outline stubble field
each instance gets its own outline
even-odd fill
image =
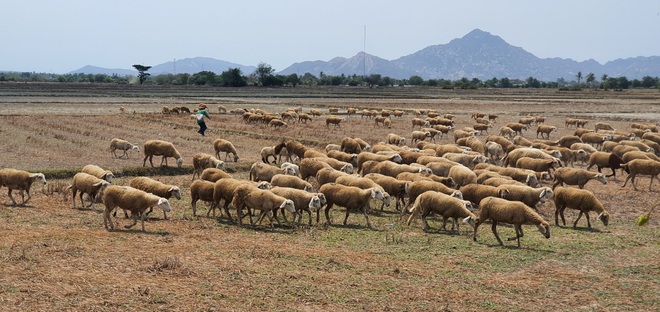
[[[71,209],[71,198],[45,194],[39,186],[32,186],[33,197],[27,207],[13,207],[5,189],[0,190],[0,253],[3,263],[0,276],[0,310],[90,310],[329,311],[365,310],[376,311],[523,311],[536,310],[597,311],[657,310],[660,303],[660,233],[657,212],[646,226],[637,226],[636,218],[658,203],[659,182],[649,193],[647,176],[637,180],[638,191],[621,187],[625,175],[604,185],[592,183],[586,185],[604,203],[611,216],[607,227],[592,217],[593,230],[588,230],[583,219],[577,228],[554,226],[554,205],[548,201],[539,211],[552,224],[549,241],[528,225],[519,250],[513,241],[499,247],[488,225],[479,228],[478,242],[472,242],[472,229],[464,225],[463,234],[423,232],[419,220],[406,227],[406,218],[391,210],[369,212],[375,230],[367,229],[363,216],[352,214],[346,226],[341,225],[345,209],[333,208],[333,225],[277,226],[273,231],[264,225],[239,227],[223,219],[206,218],[206,204],[198,203],[198,217],[193,219],[189,193],[192,157],[197,152],[213,153],[212,141],[220,137],[234,142],[241,158],[238,163],[227,162],[234,176],[244,178],[251,163],[260,161],[259,150],[291,137],[320,150],[328,143],[338,143],[344,136],[361,137],[373,144],[384,140],[389,132],[410,137],[413,109],[432,109],[457,115],[457,128],[474,125],[469,116],[472,111],[500,114],[495,129],[524,115],[546,115],[546,123],[560,128],[551,138],[574,133],[562,123],[567,116],[590,119],[589,127],[602,120],[625,132],[632,121],[660,122],[660,94],[657,90],[560,92],[556,90],[451,90],[416,88],[371,89],[349,88],[315,88],[243,89],[39,84],[0,84],[0,166],[47,173],[50,184],[70,182],[72,174],[89,163],[111,169],[118,177],[114,183],[124,185],[137,173],[180,186],[185,197],[174,201],[170,220],[162,220],[162,213],[152,214],[146,225],[147,233],[122,228],[130,221],[116,217],[119,231],[109,232],[103,228],[102,203],[91,209]],[[290,107],[316,108],[327,114],[327,108],[401,109],[409,113],[392,121],[392,129],[374,128],[373,121],[353,115],[337,129],[326,128],[324,118],[278,130],[261,125],[247,125],[238,116],[216,113],[219,105],[229,108],[258,108],[275,113]],[[109,141],[116,137],[140,144],[152,138],[172,141],[184,157],[184,170],[142,168],[142,154],[132,152],[129,159],[115,159],[110,156]],[[199,103],[207,103],[212,117],[206,137],[198,135],[195,120],[188,115],[160,115],[161,106],[186,106],[193,110]],[[513,228],[499,226],[500,237],[511,237]],[[572,223],[577,214],[569,210],[566,221]],[[528,139],[535,138],[535,128],[523,134]],[[442,223],[433,218],[431,225],[436,229]],[[444,137],[438,143],[451,143],[453,138]]]

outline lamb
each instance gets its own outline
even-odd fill
[[[660,173],[660,162],[653,160],[640,159],[636,159],[621,165],[624,168],[629,170],[629,175],[627,176],[622,188],[626,186],[627,183],[630,179],[634,190],[638,190],[635,185],[635,177],[638,175],[650,175],[649,193],[652,191],[652,183],[654,179],[660,179],[658,176]]]
[[[215,168],[223,170],[226,170],[226,166],[224,161],[219,160],[215,157],[209,154],[203,153],[198,153],[193,156],[193,163],[194,171],[191,180],[195,180],[195,176],[200,176],[203,170],[209,168]]]
[[[165,184],[147,177],[136,177],[129,182],[129,186],[155,195],[161,197],[168,199],[168,200],[173,197],[179,200],[181,199],[181,192],[179,186]],[[149,214],[152,210],[151,208],[145,213]],[[168,219],[166,214],[164,211],[164,219]]]
[[[329,125],[332,124],[336,127],[334,128],[341,127],[340,124],[345,119],[337,116],[331,116],[333,115],[326,117],[326,127],[329,128]]]
[[[215,182],[221,179],[228,178],[232,178],[232,176],[224,171],[220,169],[214,168],[208,168],[203,170],[199,178],[206,181]]]
[[[270,182],[273,176],[277,174],[295,175],[295,171],[291,167],[283,168],[279,168],[267,164],[261,163],[256,162],[251,166],[249,174],[249,180],[254,181],[265,181]]]
[[[405,145],[406,143],[406,138],[403,137],[395,134],[394,133],[390,133],[389,135],[388,133],[387,140],[388,144],[401,145]]]
[[[130,225],[126,225],[125,228],[130,228],[137,224],[139,215],[141,219],[142,231],[145,232],[144,222],[146,215],[145,210],[150,207],[157,206],[163,209],[163,211],[168,212],[172,209],[167,199],[127,186],[119,186],[111,185],[106,188],[103,197],[103,201],[105,205],[104,218],[104,227],[109,230],[114,230],[114,224],[110,218],[110,213],[117,207],[130,211],[134,222]]]
[[[543,138],[544,133],[549,140],[549,138],[550,134],[553,132],[557,132],[557,128],[555,126],[543,125],[539,125],[537,128],[537,132],[536,134],[538,139],[538,135],[541,134],[541,138]]]
[[[499,143],[491,141],[485,143],[485,156],[488,157],[491,162],[496,163],[497,163],[499,159],[501,159],[504,154],[504,152],[503,148]]]
[[[242,209],[247,208],[248,212],[252,209],[261,210],[262,212],[259,218],[260,221],[264,216],[273,212],[273,210],[280,209],[286,209],[292,214],[296,213],[295,203],[291,200],[275,194],[269,190],[263,190],[250,185],[239,185],[234,192],[232,203],[237,209],[237,216],[239,225],[242,225]],[[274,226],[271,217],[270,223],[272,229]]]
[[[498,234],[496,229],[498,222],[513,224],[516,231],[516,236],[506,240],[516,240],[520,249],[520,238],[524,236],[521,225],[525,224],[536,225],[539,231],[548,239],[550,238],[550,230],[548,222],[543,219],[538,213],[521,202],[511,201],[494,197],[486,197],[479,204],[479,215],[476,220],[474,228],[474,234],[473,239],[475,243],[479,225],[488,219],[492,220],[492,230],[499,244],[503,247],[503,243]]]
[[[474,227],[474,221],[477,217],[467,208],[471,208],[471,205],[469,201],[465,201],[439,192],[429,191],[420,195],[416,200],[411,210],[411,214],[407,222],[409,226],[414,217],[419,215],[423,221],[425,231],[429,230],[429,226],[426,217],[432,212],[443,216],[443,221],[442,229],[446,231],[446,220],[453,217],[452,232],[456,226],[457,234],[461,235],[458,221],[458,217],[462,219],[467,223]]]
[[[583,189],[585,184],[592,180],[596,180],[600,182],[604,185],[608,183],[605,175],[601,173],[594,173],[583,169],[577,168],[560,168],[554,171],[554,177],[553,181],[555,182],[551,188],[554,189],[558,186],[563,186],[564,183],[571,185],[578,185],[579,189]]]
[[[144,143],[143,149],[145,156],[143,163],[143,167],[145,167],[147,158],[148,158],[152,167],[154,167],[152,162],[153,156],[162,156],[161,163],[161,167],[165,162],[165,166],[167,166],[167,158],[170,157],[174,158],[178,167],[181,168],[183,163],[183,160],[180,153],[176,149],[172,143],[164,141],[158,140],[150,140]]]
[[[114,178],[114,174],[111,171],[105,170],[98,166],[94,165],[87,165],[82,168],[81,172],[83,172],[89,174],[98,178],[106,181],[110,183],[112,183],[112,179]]]
[[[222,139],[216,139],[213,143],[214,149],[216,154],[216,158],[220,159],[220,154],[221,152],[225,152],[225,156],[224,160],[227,161],[227,158],[230,153],[234,155],[233,156],[234,162],[237,162],[239,158],[237,151],[233,144],[230,141]]]
[[[594,125],[594,130],[596,131],[603,130],[607,130],[614,131],[614,128],[609,124],[601,122],[599,122]]]
[[[554,195],[553,191],[548,187],[533,188],[525,185],[523,186],[508,184],[510,185],[502,185],[497,188],[502,198],[509,200],[515,201],[519,201],[524,203],[528,206],[536,210],[536,206],[540,203],[544,203]]]
[[[97,195],[101,195],[103,191],[109,184],[109,182],[84,172],[79,172],[74,176],[72,184],[70,187],[72,191],[72,208],[76,209],[75,204],[75,199],[76,195],[80,190],[80,199],[82,207],[85,208],[85,202],[84,204],[83,194],[87,194],[90,198],[91,202],[89,207],[93,209],[93,205]]]
[[[302,221],[302,212],[305,211],[309,214],[309,225],[312,226],[312,209],[315,209],[317,213],[317,218],[319,215],[319,211],[327,202],[323,193],[312,193],[297,189],[285,187],[273,187],[270,191],[277,195],[293,201],[299,217],[298,222]],[[294,222],[296,221],[296,217],[294,217]]]
[[[499,135],[510,139],[514,137],[515,131],[511,128],[506,126],[502,126],[499,130],[500,130]]]
[[[292,175],[277,174],[272,177],[270,184],[273,186],[292,188],[303,190],[307,192],[312,192],[313,188],[311,184],[300,178]]]
[[[111,141],[110,146],[111,154],[112,154],[114,158],[122,158],[120,157],[126,156],[126,158],[130,158],[127,152],[129,150],[135,150],[139,152],[139,146],[135,144],[133,144],[125,140],[119,139],[114,137]],[[125,153],[121,156],[117,157],[116,152],[117,149],[121,150]]]
[[[454,166],[450,168],[448,175],[450,177],[454,180],[458,188],[459,187],[474,183],[476,183],[477,177],[475,173],[467,167],[459,164]]]
[[[604,208],[603,204],[598,200],[592,192],[586,190],[571,188],[558,187],[555,191],[554,197],[555,209],[555,223],[558,227],[558,216],[561,216],[562,222],[565,227],[566,224],[564,214],[564,209],[569,208],[579,210],[580,212],[574,223],[573,227],[577,228],[577,223],[583,214],[584,214],[587,220],[588,228],[591,228],[589,216],[589,210],[598,213],[598,218],[607,227],[609,220],[609,214]]]
[[[516,168],[520,168],[525,169],[532,170],[536,172],[550,171],[559,168],[561,165],[559,160],[555,158],[556,159],[539,159],[527,157],[520,157],[517,161],[515,165]]]
[[[198,180],[193,182],[190,186],[191,198],[191,205],[193,209],[193,217],[197,216],[196,215],[196,205],[197,201],[202,200],[202,201],[211,202],[212,207],[208,210],[210,211],[215,209],[213,201],[214,199],[214,189],[216,183],[202,180]]]
[[[404,197],[409,195],[409,187],[411,182],[402,180],[392,177],[376,173],[371,173],[364,176],[364,177],[373,181],[382,187],[385,192],[395,197],[395,209],[400,210],[405,204]]]
[[[501,190],[496,187],[487,185],[474,184],[470,184],[464,186],[459,189],[462,195],[464,200],[468,200],[476,206],[485,198],[490,196],[495,197],[500,197],[508,195],[508,190]]]
[[[12,190],[20,190],[22,199],[21,205],[25,206],[31,198],[30,189],[31,185],[36,181],[38,181],[45,185],[46,181],[45,177],[43,173],[30,173],[25,171],[7,168],[3,169],[0,169],[0,187],[5,186],[8,188],[8,195],[12,201],[13,205],[17,205],[17,204],[12,195]],[[24,197],[24,190],[28,196],[27,201]]]
[[[357,187],[347,186],[334,183],[321,185],[319,191],[325,195],[327,201],[327,205],[325,209],[326,223],[331,224],[329,213],[330,209],[335,205],[341,206],[346,208],[346,215],[343,224],[346,225],[351,210],[360,210],[365,217],[368,227],[372,229],[372,225],[369,220],[367,212],[369,200],[373,198],[383,201],[384,199],[384,194],[377,188],[372,188],[363,190]]]
[[[625,171],[629,173],[628,168],[621,166],[623,160],[615,154],[606,152],[596,152],[591,154],[589,159],[589,163],[586,169],[588,170],[595,165],[596,165],[599,173],[602,173],[602,168],[609,168],[612,170],[612,174],[605,176],[607,177],[614,176],[616,179],[616,169],[620,168]]]

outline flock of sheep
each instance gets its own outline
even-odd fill
[[[425,230],[429,229],[427,218],[431,213],[443,217],[443,230],[448,219],[452,219],[452,229],[460,234],[460,219],[474,228],[475,242],[479,225],[490,219],[498,243],[503,244],[496,230],[498,223],[513,224],[518,246],[523,235],[522,225],[535,225],[546,238],[550,237],[549,223],[537,212],[537,206],[549,200],[555,203],[555,224],[559,226],[559,216],[565,226],[564,210],[568,208],[578,210],[579,214],[573,225],[584,215],[591,228],[589,212],[595,212],[605,226],[609,223],[609,215],[600,200],[583,186],[593,179],[603,183],[619,169],[628,173],[623,187],[630,181],[636,191],[635,178],[641,175],[651,176],[649,190],[660,173],[660,137],[658,125],[635,123],[627,131],[617,131],[607,123],[595,123],[593,131],[585,129],[590,121],[567,118],[563,127],[576,127],[575,134],[550,140],[557,127],[544,124],[545,118],[539,116],[522,118],[499,128],[499,135],[480,136],[494,127],[498,117],[492,114],[473,113],[474,127],[454,129],[455,115],[416,110],[409,138],[391,132],[382,142],[370,144],[359,138],[348,137],[320,151],[294,140],[287,140],[261,149],[261,161],[250,166],[249,179],[237,179],[225,171],[229,155],[235,163],[239,160],[238,152],[231,142],[219,138],[212,144],[216,154],[197,153],[192,160],[194,170],[190,190],[192,210],[195,216],[198,201],[210,202],[207,217],[223,204],[220,215],[234,221],[229,208],[235,209],[238,224],[248,215],[253,224],[267,217],[272,227],[279,214],[288,222],[285,211],[293,216],[293,222],[301,222],[304,212],[308,213],[310,226],[314,210],[317,224],[323,208],[326,224],[332,222],[329,212],[335,206],[344,207],[346,213],[343,223],[347,224],[350,212],[360,212],[370,228],[369,211],[372,200],[380,204],[380,210],[391,207],[402,215],[409,213],[408,224],[420,217]],[[119,207],[134,220],[127,228],[134,226],[141,219],[144,232],[144,220],[154,207],[161,207],[165,214],[171,210],[169,198],[182,198],[179,187],[165,184],[146,177],[133,178],[127,186],[112,185],[112,173],[91,164],[74,176],[71,187],[74,209],[77,192],[84,208],[83,193],[89,196],[89,208],[99,196],[105,205],[104,224],[107,229],[115,228],[111,215]],[[256,110],[238,110],[230,112],[242,115],[245,122],[263,122],[275,128],[286,127],[288,122],[306,122],[321,114],[317,109],[304,114],[301,108],[293,108],[280,114],[271,114]],[[11,190],[27,191],[28,197],[21,204],[26,204],[30,198],[30,185],[34,182],[46,183],[44,175],[9,169],[0,169],[0,187],[7,186],[12,204],[17,205]],[[161,156],[161,165],[167,166],[167,158],[173,158],[179,168],[185,161],[172,143],[151,139],[142,146],[143,166],[155,156]],[[404,112],[363,110],[361,118],[374,119],[374,127],[391,127],[391,117],[400,117]],[[110,152],[117,158],[116,150],[122,150],[127,158],[130,150],[140,150],[139,145],[113,138]],[[345,117],[332,116],[326,117],[326,125],[339,127]],[[449,134],[453,132],[454,144],[436,144],[435,139]],[[536,138],[529,140],[522,134],[536,127]],[[601,174],[602,168],[611,168],[612,175]],[[347,109],[347,115],[359,114],[356,109]],[[261,213],[252,221],[254,210]],[[598,173],[588,170],[597,166]],[[580,164],[587,168],[575,168]]]

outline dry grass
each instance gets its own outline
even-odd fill
[[[257,107],[276,112],[293,105],[324,110],[329,106],[386,108],[431,108],[456,114],[460,127],[472,124],[468,113],[476,111],[499,113],[498,126],[526,114],[542,114],[561,131],[552,138],[573,132],[562,127],[565,116],[598,117],[624,130],[633,119],[658,120],[660,96],[657,91],[595,92],[560,93],[554,90],[479,90],[475,91],[351,89],[277,89],[271,90],[190,88],[186,89],[137,88],[133,86],[87,86],[72,90],[70,86],[0,84],[0,113],[1,166],[32,170],[76,170],[91,162],[111,169],[118,175],[117,184],[127,184],[133,172],[145,172],[166,183],[181,185],[184,195],[181,201],[172,200],[174,213],[167,222],[157,210],[146,224],[147,233],[122,228],[131,221],[116,217],[117,232],[104,231],[100,204],[94,209],[71,209],[70,195],[57,193],[58,187],[35,189],[29,207],[11,207],[5,191],[0,197],[0,256],[4,266],[0,275],[0,310],[277,310],[327,311],[332,310],[518,311],[539,310],[599,311],[652,310],[660,304],[659,221],[654,215],[645,227],[637,227],[635,219],[658,202],[657,191],[648,193],[648,178],[639,179],[640,192],[621,188],[622,177],[603,186],[595,183],[587,185],[605,204],[611,215],[609,228],[594,221],[595,230],[586,230],[584,220],[578,229],[552,226],[552,239],[546,240],[532,227],[527,227],[522,249],[499,247],[487,226],[479,231],[478,244],[471,241],[471,230],[459,236],[448,233],[423,233],[419,220],[408,227],[398,213],[373,211],[370,218],[377,230],[366,230],[363,216],[351,214],[348,225],[281,227],[271,230],[264,226],[241,228],[222,219],[192,218],[189,193],[190,174],[178,175],[157,170],[140,171],[142,157],[134,152],[129,159],[111,159],[108,141],[117,136],[137,143],[156,138],[172,141],[182,153],[188,167],[195,152],[213,153],[211,142],[218,136],[233,141],[242,160],[229,164],[240,178],[251,162],[259,160],[258,151],[286,136],[317,143],[320,150],[325,143],[335,143],[345,136],[360,136],[373,143],[383,140],[389,131],[409,137],[411,115],[393,121],[393,129],[374,128],[371,120],[352,118],[340,129],[328,131],[321,120],[276,131],[263,126],[244,125],[237,116],[213,114],[208,137],[199,137],[193,120],[186,116],[158,114],[162,105],[186,105],[192,108],[200,102],[228,107]],[[554,208],[550,202],[539,209],[545,218],[552,221]],[[343,208],[332,209],[335,225],[343,219]],[[499,227],[501,237],[513,236],[513,228]],[[66,185],[70,179],[50,179],[50,185]],[[567,211],[567,222],[572,222],[577,214]],[[119,106],[126,107],[127,114],[119,114]],[[206,204],[197,204],[203,216]],[[433,219],[430,226],[438,228],[440,223]],[[528,132],[525,136],[532,139],[536,133]]]

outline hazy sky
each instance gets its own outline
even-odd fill
[[[0,70],[65,73],[87,65],[130,69],[132,64],[156,65],[172,60],[199,56],[210,57],[244,65],[255,65],[263,61],[279,72],[295,62],[319,60],[327,61],[337,56],[349,58],[363,50],[366,25],[366,52],[388,60],[411,54],[431,45],[444,44],[477,28],[501,37],[510,44],[521,47],[541,58],[558,57],[581,61],[592,58],[601,63],[619,58],[660,55],[660,0],[627,1],[591,0],[519,1],[508,0],[490,1],[379,0],[375,1],[255,0],[248,1],[198,0],[177,1],[161,0],[58,0],[0,0]]]

